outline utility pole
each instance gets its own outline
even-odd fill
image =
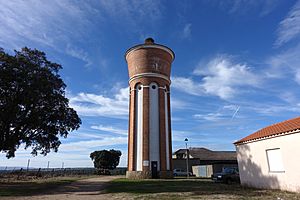
[[[189,160],[189,156],[187,144],[188,140],[188,138],[185,139],[186,149],[186,164],[187,178],[189,178],[189,162],[188,164]]]
[[[49,160],[47,166],[47,172],[49,170],[49,166],[50,162]]]
[[[64,162],[62,162],[62,167],[61,167],[63,170],[64,166]]]

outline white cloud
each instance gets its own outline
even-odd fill
[[[70,44],[68,44],[65,51],[66,51],[67,54],[73,57],[83,61],[87,64],[84,65],[87,67],[91,65],[92,65],[92,61],[89,57],[88,53],[82,49],[76,47],[72,47],[72,45]]]
[[[300,104],[289,105],[285,104],[276,104],[274,105],[270,105],[258,106],[254,106],[248,108],[252,110],[253,110],[258,113],[269,116],[273,116],[272,117],[277,114],[278,116],[278,114],[282,115],[282,113],[286,113],[291,112],[297,113],[297,115],[299,115],[300,109]]]
[[[220,55],[210,61],[204,66],[200,64],[194,71],[194,75],[204,76],[203,81],[203,85],[207,93],[214,93],[215,89],[217,94],[218,93],[222,96],[226,98],[227,95],[232,95],[229,93],[235,92],[234,89],[235,86],[258,86],[260,82],[258,76],[251,72],[251,68],[247,64],[243,63],[234,63],[231,57],[226,55]]]
[[[180,77],[172,77],[172,87],[178,90],[183,91],[189,94],[194,95],[202,95],[204,92],[203,87],[198,83],[197,83],[190,78]]]
[[[291,91],[285,91],[279,94],[280,99],[281,99],[286,102],[292,105],[296,105],[300,103],[299,97],[298,99],[297,96]]]
[[[127,0],[115,1],[106,0],[96,1],[72,1],[68,0],[62,1],[58,0],[46,1],[39,1],[31,0],[23,1],[12,0],[8,1],[0,1],[0,46],[6,49],[19,49],[24,46],[32,46],[38,48],[50,48],[60,53],[63,53],[83,61],[87,67],[96,62],[101,62],[94,59],[90,55],[91,51],[84,51],[85,47],[91,43],[95,43],[90,36],[91,33],[96,34],[100,34],[100,39],[103,33],[95,32],[95,27],[101,27],[108,17],[115,19],[119,26],[131,32],[137,32],[142,33],[144,30],[140,27],[144,27],[144,20],[147,20],[147,26],[151,24],[155,25],[156,20],[160,18],[162,6],[159,1],[153,1],[149,0],[143,1],[135,0],[131,1]],[[101,58],[102,65],[106,65],[105,58]]]
[[[226,120],[230,120],[237,115],[236,113],[239,108],[239,106],[235,105],[225,105],[217,111],[212,113],[202,114],[195,114],[193,117],[196,119],[204,120],[209,121],[215,121]]]
[[[171,103],[171,109],[185,109],[187,105],[187,102],[185,101],[183,101],[174,97],[171,97],[170,102],[171,100],[170,105]]]
[[[264,16],[269,14],[279,6],[280,2],[280,0],[267,0],[263,1],[258,1],[263,3],[261,11],[260,16]]]
[[[185,138],[189,137],[190,135],[189,133],[191,132],[186,131],[176,130],[172,130],[172,140],[173,142],[177,141],[181,142],[179,141],[183,142]]]
[[[250,68],[247,64],[239,63],[234,63],[229,56],[223,56],[218,56],[212,60],[208,62],[206,66],[199,66],[195,69],[194,74],[197,75],[204,76],[202,80],[204,84],[202,84],[206,94],[216,95],[223,99],[227,99],[232,98],[235,94],[239,92],[237,87],[244,86],[258,86],[259,82],[259,77],[252,73]]]
[[[285,19],[280,22],[279,27],[277,31],[278,33],[278,37],[275,43],[275,46],[279,46],[284,44],[300,36],[300,1],[297,1],[296,3],[289,12]]]
[[[128,133],[128,131],[126,130],[117,128],[110,126],[97,125],[97,126],[95,125],[90,127],[93,129],[99,130],[112,133],[114,133],[123,135],[127,135]]]
[[[42,167],[46,168],[49,160],[50,162],[50,168],[55,167],[61,167],[64,161],[64,167],[93,167],[93,164],[89,156],[91,152],[96,150],[109,149],[114,148],[122,151],[122,155],[120,159],[120,163],[119,166],[127,166],[127,147],[126,149],[127,141],[127,137],[104,137],[106,138],[95,140],[95,139],[87,141],[72,142],[66,143],[61,144],[57,153],[51,152],[47,156],[43,156],[39,155],[34,157],[30,154],[30,149],[25,150],[23,145],[18,149],[16,153],[16,157],[11,159],[6,159],[4,154],[0,154],[1,166],[18,166],[25,167],[29,158],[30,160],[30,166],[38,168]],[[120,145],[125,145],[125,147],[119,148]]]
[[[195,113],[194,118],[199,119],[201,119],[209,121],[217,121],[223,119],[224,116],[220,113],[209,113],[207,114],[196,114]]]
[[[191,28],[192,24],[190,23],[186,24],[185,24],[182,34],[182,38],[185,39],[192,37],[191,36]]]
[[[99,95],[87,93],[80,93],[76,95],[69,98],[70,100],[70,106],[74,108],[80,115],[87,116],[102,116],[107,117],[122,118],[127,117],[128,113],[128,107],[129,97],[128,88],[121,88],[118,92],[118,93],[113,96],[113,98],[102,96],[104,95]]]
[[[266,73],[267,77],[274,78],[278,78],[293,77],[294,81],[300,84],[300,42],[298,45],[294,47],[284,51],[267,59],[266,63],[270,66],[270,67]]]
[[[278,37],[274,44],[274,45],[278,47],[287,43],[291,41],[295,41],[293,45],[286,49],[282,49],[280,53],[275,54],[267,58],[266,63],[269,67],[265,74],[269,78],[285,79],[285,83],[291,80],[295,81],[299,86],[300,84],[300,41],[295,39],[300,38],[300,0],[298,0],[295,4],[291,9],[285,18],[280,23],[277,30]],[[291,91],[286,91],[286,87],[285,89],[286,93]],[[282,98],[282,96],[279,95],[279,98]]]
[[[220,55],[205,64],[199,64],[194,71],[193,74],[202,78],[200,82],[194,82],[191,78],[177,77],[173,77],[172,81],[173,87],[177,89],[193,95],[209,95],[218,96],[222,99],[229,99],[233,97],[241,91],[241,87],[243,86],[258,87],[260,83],[260,78],[253,73],[250,68],[247,64],[239,63],[233,63],[231,56]]]
[[[159,0],[142,0],[144,1],[136,0],[124,0],[116,1],[106,0],[102,0],[100,1],[99,1],[101,9],[103,9],[108,15],[113,17],[117,20],[121,20],[125,22],[127,27],[130,26],[135,27],[130,31],[135,31],[140,30],[141,25],[144,25],[144,20],[147,20],[147,25],[152,24],[161,17],[162,13],[161,11],[163,7],[161,4]]]
[[[277,8],[280,2],[280,0],[266,0],[262,1],[256,0],[237,0],[233,1],[217,1],[221,9],[228,11],[228,13],[233,14],[246,14],[250,11],[255,10],[255,11],[260,13],[260,16],[264,16],[269,14],[270,13],[276,8]]]
[[[88,58],[88,54],[82,50],[75,46],[71,48],[67,45],[72,43],[75,39],[77,42],[83,40],[83,38],[87,39],[88,27],[93,27],[92,24],[91,14],[95,15],[97,12],[89,3],[83,2],[76,4],[70,1],[36,1],[32,0],[24,1],[18,1],[12,0],[10,1],[0,1],[0,43],[4,48],[13,49],[18,49],[24,46],[33,45],[36,47],[40,45],[49,47],[59,52],[63,52],[69,55],[82,60],[88,65],[92,62]]]
[[[97,150],[108,149],[112,149],[121,150],[122,151],[122,155],[120,159],[120,163],[119,166],[126,166],[127,164],[127,150],[126,146],[123,150],[123,147],[120,149],[120,145],[127,145],[128,140],[127,136],[125,137],[122,136],[118,137],[106,137],[100,140],[93,140],[85,141],[73,142],[60,145],[59,152],[64,158],[64,160],[67,159],[66,154],[74,154],[70,158],[74,159],[74,161],[80,161],[84,164],[86,165],[90,160],[89,155],[92,151]],[[79,155],[84,155],[86,156],[81,158],[76,155],[77,154],[73,152],[80,152]],[[75,162],[74,162],[73,166],[77,166],[80,164]],[[71,162],[67,160],[67,163],[71,166]]]
[[[73,4],[68,1],[49,1],[45,2],[39,1],[15,1],[1,1],[0,11],[0,22],[2,27],[0,31],[1,38],[3,42],[8,35],[6,33],[12,34],[16,40],[21,39],[25,39],[38,42],[43,42],[47,45],[53,45],[54,42],[63,41],[68,38],[66,33],[70,34],[73,37],[81,37],[84,32],[83,28],[90,24],[90,22],[85,12],[93,9],[87,4],[81,4],[81,6]]]
[[[63,144],[59,147],[59,151],[61,152],[70,151],[85,151],[91,149],[108,147],[109,146],[119,145],[122,144],[127,144],[129,138],[121,136],[119,137],[106,137],[100,140],[94,140],[84,141],[72,142]]]
[[[124,119],[128,117],[129,101],[129,92],[127,87],[117,90],[117,93],[111,95],[113,96],[111,97],[100,94],[85,93],[83,92],[76,94],[78,95],[73,95],[69,92],[68,94],[70,102],[70,106],[76,110],[80,115],[85,116],[100,116],[107,117]],[[171,98],[171,103],[172,109],[182,109],[186,107],[186,103],[178,99]],[[104,129],[109,127],[103,127],[99,126],[98,128],[102,128],[103,131],[105,131]],[[110,127],[111,131],[113,131],[113,127]]]
[[[100,135],[101,134],[89,133],[84,133],[80,131],[81,132],[73,133],[68,135],[68,139],[75,139],[79,140],[77,139],[84,140],[98,139],[102,139],[106,137],[106,136],[102,134]]]
[[[234,111],[236,111],[236,109],[240,106],[234,105],[230,104],[232,105],[227,105],[223,106],[223,108],[222,109]]]

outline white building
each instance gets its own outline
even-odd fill
[[[236,146],[240,177],[242,185],[259,188],[278,189],[296,192],[300,192],[300,117],[298,117],[293,119],[287,120],[264,128],[234,143]]]

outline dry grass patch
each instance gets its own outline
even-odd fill
[[[28,181],[29,180],[8,179],[0,179],[0,196],[29,196],[42,193],[49,193],[60,186],[66,185],[79,180],[86,178],[86,176],[72,176],[70,177],[56,177],[40,179],[35,179]]]

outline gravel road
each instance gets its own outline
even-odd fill
[[[46,191],[41,194],[31,196],[13,197],[1,197],[1,200],[57,200],[92,200],[113,199],[111,198],[116,199],[110,194],[105,194],[104,190],[108,182],[114,179],[119,178],[121,177],[119,176],[105,176],[101,177],[85,179],[78,181],[72,183],[68,185],[62,186],[52,191]]]

